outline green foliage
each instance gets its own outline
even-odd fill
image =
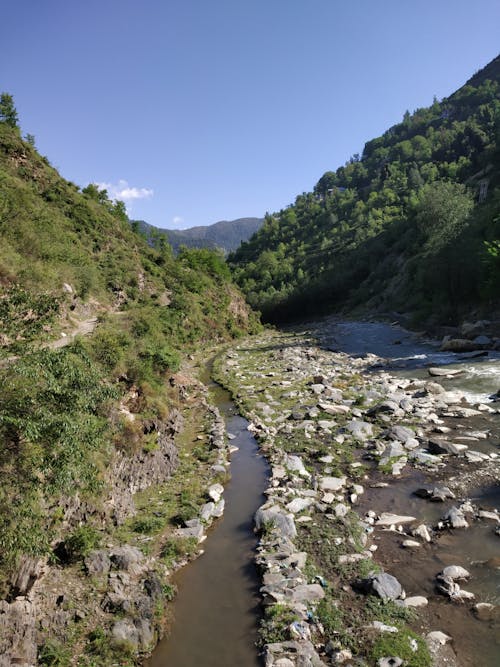
[[[4,123],[12,128],[18,128],[18,116],[14,104],[13,96],[5,92],[0,94],[0,122]]]
[[[196,553],[198,548],[198,542],[196,538],[186,538],[172,537],[167,539],[163,546],[161,554],[162,559],[163,559],[168,567],[172,567],[173,563],[178,560],[187,557],[189,557]]]
[[[43,330],[54,321],[55,316],[59,313],[59,300],[56,296],[45,293],[34,294],[18,285],[13,285],[0,296],[0,329],[4,338],[0,342],[0,346],[4,347],[10,354],[24,348],[27,341],[31,341],[39,337]]]
[[[441,249],[455,239],[462,231],[474,207],[472,195],[461,184],[443,181],[437,181],[426,185],[418,192],[418,202],[415,207],[415,219],[418,227],[424,235],[426,247],[430,252],[435,252]]]
[[[397,656],[401,658],[408,667],[430,667],[432,660],[427,646],[423,638],[407,628],[402,628],[396,633],[381,633],[379,638],[375,642],[371,654],[371,656],[374,662],[384,657],[391,656]]]
[[[263,644],[286,641],[290,639],[289,626],[295,621],[300,620],[297,614],[289,607],[283,604],[276,604],[264,608],[264,616],[261,621],[260,630],[260,638]]]
[[[20,552],[38,554],[47,553],[51,527],[41,508],[41,498],[62,494],[71,496],[77,493],[97,493],[101,484],[100,466],[107,456],[106,436],[108,427],[104,416],[107,402],[116,396],[116,391],[103,381],[98,369],[79,345],[57,351],[45,350],[23,356],[19,361],[0,368],[0,381],[4,389],[0,398],[0,473],[2,480],[0,488],[0,564],[11,564]]]
[[[64,540],[64,549],[69,560],[73,562],[80,560],[86,556],[100,545],[101,535],[96,529],[89,525],[83,525],[73,530],[71,534]]]
[[[343,166],[322,176],[312,192],[299,195],[293,204],[273,215],[267,215],[262,228],[228,258],[234,275],[252,305],[273,321],[330,311],[336,307],[357,307],[384,310],[411,310],[438,314],[442,319],[456,318],[459,310],[485,301],[485,297],[498,303],[500,291],[493,275],[491,255],[485,257],[484,240],[492,242],[492,221],[499,214],[493,205],[495,187],[500,184],[500,87],[498,67],[488,67],[494,80],[478,76],[450,97],[404,116],[403,121],[365,145],[362,156],[354,156]],[[474,205],[480,181],[485,178],[489,181],[488,198],[480,206]]]
[[[40,649],[38,653],[38,664],[47,667],[70,667],[72,660],[72,652],[70,647],[60,642],[53,640],[47,640]]]

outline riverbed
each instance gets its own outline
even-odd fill
[[[437,628],[450,636],[461,666],[497,667],[500,657],[498,613],[491,618],[478,618],[472,603],[458,604],[435,592],[436,575],[447,565],[460,565],[470,571],[470,580],[464,585],[480,603],[500,605],[500,539],[492,522],[471,520],[469,528],[450,530],[442,519],[447,510],[467,500],[480,509],[498,513],[500,498],[498,477],[488,474],[488,466],[463,457],[444,457],[428,471],[425,465],[406,465],[394,476],[381,471],[369,455],[363,494],[351,503],[362,519],[370,512],[377,516],[385,512],[414,516],[416,523],[428,524],[433,540],[416,551],[401,548],[405,530],[375,529],[371,535],[376,561],[398,578],[409,596],[424,595],[428,602],[414,628],[424,634]],[[380,389],[380,373],[403,385],[413,378],[422,386],[430,380],[439,382],[447,393],[461,391],[468,404],[496,405],[489,398],[500,388],[500,355],[494,352],[479,358],[440,351],[438,346],[396,326],[375,322],[339,322],[330,318],[305,326],[302,340],[299,334],[292,341],[274,340],[247,341],[233,357],[229,353],[226,370],[236,369],[234,391],[239,393],[240,409],[251,416],[252,427],[264,442],[273,442],[274,434],[288,424],[305,429],[304,436],[315,440],[317,429],[330,437],[328,422],[315,422],[313,400],[294,407],[295,397],[307,396],[301,383],[296,391],[286,391],[294,386],[294,363],[298,363],[304,379],[309,371],[313,386],[321,387],[321,374],[339,375],[343,387],[342,372],[333,370],[336,363],[345,364],[350,373],[362,373],[365,396],[370,397],[370,381]],[[226,418],[228,431],[236,436],[232,442],[240,449],[233,457],[230,482],[225,491],[227,513],[208,534],[204,555],[176,576],[180,592],[175,604],[175,620],[171,635],[159,645],[147,667],[223,667],[234,664],[250,667],[261,665],[256,647],[259,613],[259,582],[253,564],[256,540],[253,534],[253,516],[267,484],[267,468],[248,429],[248,422],[235,414],[227,395],[219,394],[217,401]],[[487,409],[464,419],[454,415],[436,420],[436,426],[477,453],[493,458],[500,452],[500,415]],[[418,488],[450,484],[456,497],[437,504],[414,494]],[[340,404],[357,419],[369,414],[356,397]],[[428,367],[437,366],[462,371],[452,377],[430,378]],[[349,354],[348,360],[315,353],[311,335],[319,342],[320,348]],[[245,354],[251,355],[253,345],[261,356],[256,366],[239,368]],[[288,499],[294,497],[293,478],[287,489]],[[306,513],[296,520],[304,522],[316,520]],[[356,388],[346,387],[344,399]],[[366,459],[362,449],[356,454]],[[337,433],[346,433],[344,425]]]

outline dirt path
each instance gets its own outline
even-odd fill
[[[42,345],[43,348],[58,349],[66,346],[72,343],[77,336],[83,336],[90,335],[95,329],[97,325],[97,317],[93,317],[79,322],[75,329],[74,329],[69,333],[62,334],[60,338],[54,341],[49,342]]]

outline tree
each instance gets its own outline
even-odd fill
[[[2,93],[0,97],[0,121],[8,125],[13,128],[18,128],[18,115],[14,105],[14,101],[12,96],[7,93]]]
[[[465,226],[474,206],[472,194],[466,189],[464,185],[447,181],[438,181],[425,185],[420,191],[416,208],[416,223],[426,239],[426,248],[431,251],[436,252],[458,236]]]
[[[33,147],[35,147],[35,136],[32,134],[27,133],[25,137],[25,141]]]

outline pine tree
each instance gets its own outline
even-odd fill
[[[0,97],[0,121],[8,125],[13,128],[18,128],[18,115],[14,105],[14,101],[12,95],[6,93],[2,93]]]

